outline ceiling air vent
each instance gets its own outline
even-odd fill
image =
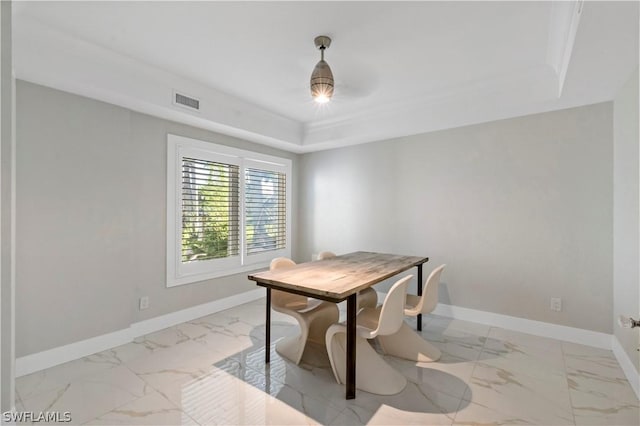
[[[200,111],[200,100],[196,98],[174,91],[173,94],[173,104],[195,111]]]

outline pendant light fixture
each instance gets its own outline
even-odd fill
[[[316,65],[312,73],[310,81],[311,94],[314,100],[319,103],[328,103],[332,96],[334,89],[334,81],[332,72],[329,66],[324,59],[324,51],[331,45],[331,39],[327,36],[319,36],[314,39],[315,46],[321,51],[321,60]]]

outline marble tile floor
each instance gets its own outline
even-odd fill
[[[441,349],[444,354],[439,362],[419,365],[390,357],[385,359],[408,378],[408,387],[398,395],[381,396],[359,391],[355,400],[344,400],[344,387],[336,383],[329,367],[297,366],[279,357],[271,344],[271,365],[264,365],[264,300],[259,300],[139,338],[134,342],[17,379],[17,409],[36,412],[47,411],[71,412],[72,424],[113,425],[147,424],[152,425],[264,425],[300,425],[315,424],[338,425],[501,425],[505,424],[570,425],[640,425],[639,402],[610,351],[588,347],[477,324],[435,316],[425,316],[422,335]],[[277,313],[272,314],[272,342],[296,330],[294,319]]]

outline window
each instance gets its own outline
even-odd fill
[[[167,286],[173,286],[241,272],[268,265],[272,258],[282,256],[290,257],[291,160],[269,156],[174,135],[168,135],[167,226]]]

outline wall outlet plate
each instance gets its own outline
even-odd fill
[[[139,298],[139,309],[142,310],[149,308],[149,298],[148,296],[144,296]]]
[[[550,309],[553,311],[560,312],[562,309],[562,302],[561,298],[551,298],[550,303]]]

